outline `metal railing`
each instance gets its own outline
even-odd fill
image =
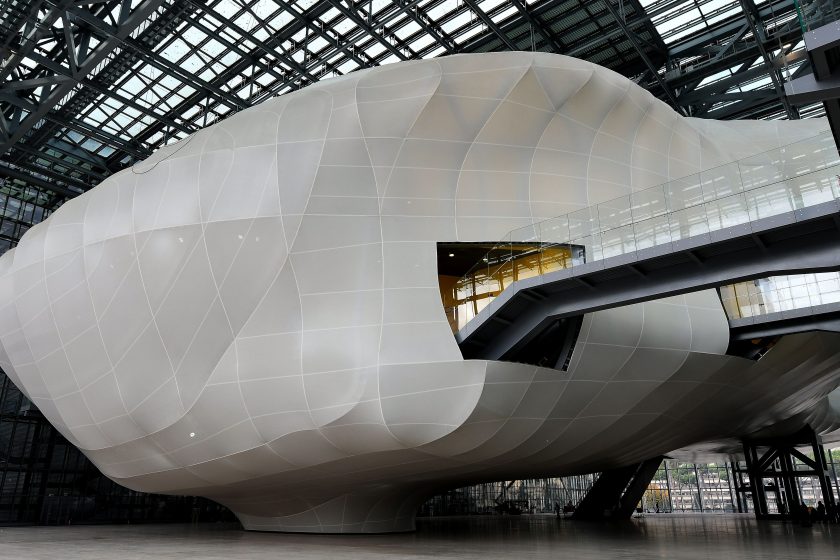
[[[799,25],[803,34],[834,21],[840,20],[840,1],[834,0],[794,0]]]
[[[647,189],[514,230],[498,243],[456,283],[454,297],[459,304],[446,310],[453,328],[459,330],[504,289],[521,279],[540,275],[561,268],[568,268],[708,234],[840,198],[840,157],[830,131],[815,137],[761,153]],[[567,258],[556,258],[563,253]]]

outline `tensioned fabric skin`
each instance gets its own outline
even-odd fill
[[[681,117],[647,91],[610,70],[568,57],[538,53],[491,53],[401,63],[352,73],[264,102],[170,145],[67,203],[0,258],[0,366],[57,428],[111,479],[136,490],[207,496],[233,509],[247,529],[316,532],[387,532],[413,529],[415,509],[429,493],[467,483],[595,471],[652,457],[694,443],[746,434],[823,404],[839,380],[836,336],[814,333],[786,337],[758,362],[727,356],[728,324],[718,296],[711,290],[588,314],[567,372],[521,364],[463,359],[443,311],[436,269],[436,242],[499,241],[511,230],[827,131],[826,121],[718,122]]]

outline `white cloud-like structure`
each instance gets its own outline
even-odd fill
[[[830,335],[816,334],[787,337],[759,363],[726,356],[728,325],[718,297],[708,291],[586,315],[568,372],[512,363],[463,360],[442,308],[436,268],[436,242],[500,240],[510,230],[810,136],[828,128],[825,122],[716,122],[682,118],[646,91],[609,70],[567,57],[537,53],[493,53],[402,63],[328,80],[246,110],[162,150],[66,204],[0,259],[0,365],[57,428],[109,477],[136,490],[209,496],[230,507],[248,529],[343,532],[375,532],[411,529],[416,507],[430,492],[466,482],[591,471],[647,458],[698,441],[748,432],[811,407],[839,383]]]

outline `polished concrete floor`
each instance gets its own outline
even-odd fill
[[[176,525],[88,526],[0,528],[0,559],[123,560],[217,559],[221,560],[302,559],[352,560],[411,559],[564,559],[586,560],[663,558],[671,560],[694,559],[734,560],[739,559],[836,559],[840,550],[840,526],[817,525],[806,528],[780,522],[757,522],[749,515],[691,515],[661,514],[614,525],[604,525],[558,520],[551,516],[445,518],[419,520],[417,533],[359,536],[250,533],[229,525],[200,524],[195,526]]]

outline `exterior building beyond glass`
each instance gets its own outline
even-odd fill
[[[721,298],[729,319],[736,319],[833,304],[840,302],[840,273],[836,272],[788,275],[753,280],[720,287]]]
[[[476,485],[452,490],[431,499],[422,506],[419,516],[483,514],[504,512],[525,513],[554,513],[555,504],[565,508],[569,503],[576,506],[583,498],[598,476],[598,474],[552,478],[515,480]],[[736,489],[738,473],[734,471],[732,463],[691,463],[668,459],[663,461],[643,496],[639,507],[646,513],[696,512],[701,513],[753,513],[753,501],[743,496],[739,497]],[[825,501],[815,477],[804,477],[797,480],[799,494],[808,506],[815,507],[819,501]],[[840,498],[840,447],[827,451],[827,461],[835,498]],[[767,496],[771,513],[779,513],[779,504],[769,491]],[[797,470],[808,470],[805,465],[795,459],[794,464]]]
[[[90,523],[115,523],[212,521],[234,519],[226,509],[206,499],[187,496],[165,496],[132,491],[103,476],[89,460],[57,431],[0,370],[0,525],[32,524],[51,525]]]

